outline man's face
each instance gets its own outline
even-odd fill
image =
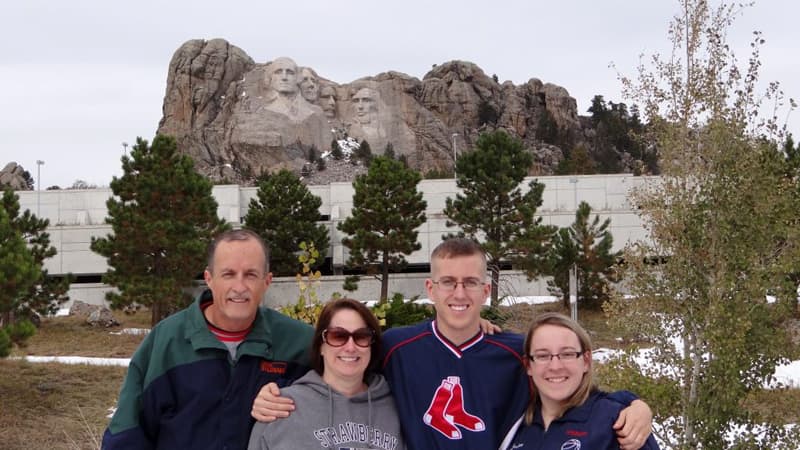
[[[320,95],[320,105],[324,112],[327,117],[331,118],[336,115],[336,96],[334,89],[328,86],[321,90]]]
[[[307,69],[303,69],[301,73],[302,73],[302,77],[300,83],[300,87],[302,96],[308,101],[312,103],[316,103],[319,94],[318,83],[316,78],[312,72]]]
[[[213,305],[207,309],[207,317],[215,326],[230,331],[239,331],[247,328],[254,320],[261,301],[272,279],[272,274],[265,271],[265,256],[259,243],[253,239],[239,241],[224,241],[219,243],[214,254],[213,269],[204,271],[204,278],[213,296]]]
[[[354,95],[352,100],[355,110],[356,118],[360,123],[365,124],[370,123],[372,120],[371,114],[376,110],[374,92],[370,89],[366,88],[362,88]]]
[[[292,61],[286,58],[277,58],[272,64],[271,68],[272,72],[270,84],[273,90],[283,94],[291,94],[297,92],[297,67]]]
[[[426,279],[426,288],[429,298],[433,301],[436,312],[436,323],[442,334],[455,344],[459,344],[474,336],[479,329],[481,307],[485,302],[491,288],[486,281],[486,272],[485,261],[479,253],[474,255],[445,258],[433,258],[431,262],[432,278]],[[443,282],[452,281],[457,282],[454,290],[443,287]],[[464,286],[465,280],[468,285],[470,281],[477,282],[477,287],[469,289]]]

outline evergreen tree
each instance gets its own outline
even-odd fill
[[[307,158],[308,162],[313,163],[317,161],[318,156],[316,147],[313,144],[309,149],[307,154]]]
[[[555,295],[561,295],[565,306],[569,307],[569,271],[573,265],[577,266],[578,292],[579,305],[589,308],[598,309],[609,299],[609,283],[618,281],[615,268],[621,252],[611,252],[613,238],[609,230],[610,218],[600,223],[599,215],[589,224],[591,209],[587,202],[581,202],[575,216],[575,222],[569,227],[560,229],[555,236],[551,250],[552,280],[548,282],[549,290]]]
[[[404,167],[408,168],[409,167],[407,155],[403,154],[401,154],[397,159],[398,161],[402,163]]]
[[[244,220],[245,226],[258,233],[270,245],[271,251],[270,269],[276,276],[295,276],[302,267],[295,254],[301,243],[313,244],[322,256],[316,260],[323,261],[329,247],[329,239],[327,227],[316,222],[320,220],[319,209],[322,203],[321,199],[311,193],[305,184],[291,171],[284,169],[261,178],[258,184],[257,198],[251,199]]]
[[[790,315],[788,304],[798,293],[786,276],[787,270],[796,265],[800,208],[794,186],[780,173],[785,164],[773,156],[780,140],[775,118],[766,118],[761,128],[760,99],[781,103],[778,84],[771,84],[764,96],[757,88],[761,35],[756,32],[748,65],[740,68],[725,37],[739,6],[723,3],[712,9],[707,1],[687,0],[669,28],[674,51],[668,58],[652,57],[653,69],[643,68],[637,81],[623,79],[626,92],[642,106],[654,141],[648,143],[660,150],[663,176],[657,184],[645,184],[631,199],[640,210],[651,239],[627,250],[625,283],[630,287],[631,298],[616,301],[610,310],[617,324],[653,343],[651,372],[610,370],[610,375],[627,374],[617,382],[652,400],[657,422],[666,428],[659,432],[667,447],[677,449],[798,448],[798,431],[785,428],[782,420],[743,407],[744,401],[759,392],[771,378],[776,366],[798,356],[797,346],[790,343],[784,323]],[[766,301],[767,293],[778,299],[773,305]]]
[[[35,186],[35,184],[34,180],[29,171],[25,170],[24,172],[23,170],[22,176],[25,181],[26,186],[28,190],[33,190]]]
[[[339,160],[343,159],[344,156],[341,147],[336,139],[333,139],[331,143],[331,155],[333,159],[338,161]]]
[[[585,147],[582,145],[578,145],[569,152],[566,159],[562,160],[559,164],[555,172],[560,175],[579,174],[592,174],[596,173],[595,164]]]
[[[112,179],[111,186],[114,196],[107,201],[108,214],[107,221],[112,227],[113,233],[103,238],[92,238],[91,250],[107,258],[109,269],[103,277],[104,283],[115,286],[119,292],[109,292],[106,297],[115,309],[138,305],[150,307],[152,325],[190,303],[191,299],[187,291],[206,265],[206,248],[214,236],[228,227],[217,215],[217,204],[212,194],[212,183],[195,171],[192,159],[179,153],[175,139],[169,136],[157,135],[150,146],[146,140],[138,138],[129,156],[122,157],[123,175]]]
[[[532,162],[532,156],[524,150],[522,142],[501,130],[482,134],[478,139],[475,150],[460,157],[457,162],[457,186],[463,191],[454,198],[447,198],[444,212],[448,218],[447,226],[459,226],[463,235],[481,243],[486,254],[492,281],[492,306],[497,306],[498,300],[499,271],[503,262],[517,262],[523,265],[531,278],[540,275],[546,267],[546,257],[549,241],[555,231],[555,227],[542,225],[542,219],[533,217],[537,209],[541,205],[544,185],[534,180],[529,183],[525,192],[520,187]]]
[[[478,126],[488,125],[495,126],[500,116],[498,111],[490,101],[484,99],[479,103],[478,110]]]
[[[358,148],[355,153],[356,159],[362,161],[365,166],[369,166],[373,156],[370,145],[366,140],[362,140]]]
[[[393,145],[390,141],[386,145],[384,152],[384,156],[390,159],[396,159],[396,156]]]
[[[0,357],[5,357],[9,354],[12,340],[8,333],[13,326],[12,312],[17,308],[17,302],[21,294],[25,293],[29,287],[36,283],[41,277],[41,270],[37,265],[22,236],[13,226],[5,208],[0,208],[0,250]]]
[[[55,313],[61,305],[68,300],[67,292],[73,278],[71,274],[59,278],[49,277],[47,269],[44,269],[44,261],[56,255],[57,251],[55,247],[51,245],[49,235],[46,231],[50,220],[38,218],[28,210],[20,213],[19,198],[13,191],[6,190],[2,198],[2,205],[10,219],[11,226],[20,234],[27,244],[37,266],[41,272],[39,281],[30,286],[28,290],[20,293],[13,312],[17,317],[28,318],[34,313],[42,315],[50,315]]]
[[[404,256],[422,248],[417,241],[417,228],[425,222],[425,209],[427,205],[417,187],[421,177],[419,173],[405,167],[398,161],[381,156],[373,159],[366,174],[358,176],[354,183],[353,209],[350,217],[338,225],[339,230],[350,235],[341,241],[351,251],[347,266],[361,268],[381,281],[380,301],[385,301],[388,297],[388,287],[389,273],[403,268],[406,263]]]

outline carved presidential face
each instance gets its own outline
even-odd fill
[[[335,89],[331,86],[324,86],[320,91],[319,95],[320,105],[327,118],[332,118],[336,116],[336,94]]]
[[[297,67],[293,60],[283,57],[276,59],[270,66],[270,87],[281,94],[288,95],[296,93],[298,88],[297,79]]]
[[[312,103],[316,103],[319,95],[319,87],[317,78],[311,70],[307,68],[303,68],[301,71],[301,76],[300,85],[301,95],[308,101]]]
[[[362,88],[353,96],[352,100],[357,122],[363,124],[367,124],[371,123],[377,110],[377,92],[369,88]]]

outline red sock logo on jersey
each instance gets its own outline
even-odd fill
[[[463,391],[459,377],[452,376],[443,380],[436,391],[429,407],[423,417],[425,423],[441,433],[449,439],[461,439],[462,435],[457,426],[476,432],[485,430],[484,422],[479,418],[465,411],[464,406]]]
[[[463,397],[463,390],[460,384],[460,377],[452,376],[446,380],[453,384],[452,397],[445,410],[445,417],[451,422],[468,430],[477,432],[485,429],[484,423],[480,418],[465,411]]]

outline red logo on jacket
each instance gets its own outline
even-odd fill
[[[267,361],[261,361],[260,368],[262,372],[273,374],[284,375],[287,371],[287,363],[283,362]]]
[[[567,436],[582,437],[589,435],[587,431],[569,430],[569,428],[566,432]]]

